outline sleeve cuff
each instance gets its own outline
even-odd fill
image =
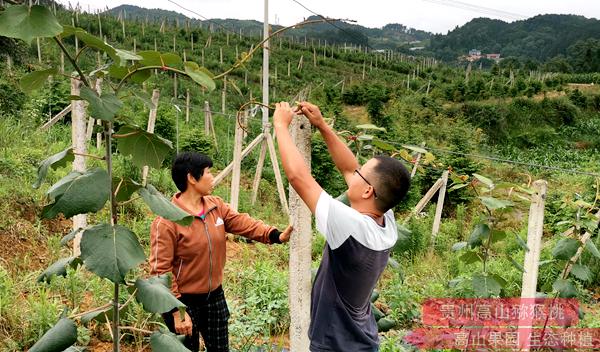
[[[269,240],[271,244],[280,244],[281,242],[279,238],[281,231],[277,230],[278,229],[273,229],[269,234]]]

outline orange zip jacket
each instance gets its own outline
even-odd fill
[[[186,294],[198,294],[211,292],[222,284],[224,266],[226,259],[226,233],[237,234],[262,243],[271,243],[269,235],[275,228],[252,218],[248,214],[236,212],[220,198],[215,196],[203,196],[205,218],[203,220],[184,206],[179,199],[180,192],[172,198],[172,203],[195,217],[190,226],[183,226],[158,216],[151,225],[151,236],[150,271],[152,276],[172,272],[172,291],[176,297]]]

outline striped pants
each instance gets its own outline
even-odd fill
[[[186,310],[192,321],[193,326],[192,331],[192,335],[185,338],[184,345],[193,352],[198,352],[200,347],[200,335],[202,336],[207,352],[229,352],[228,335],[228,320],[230,316],[222,287],[221,286],[208,294],[182,294],[179,300],[187,306]],[[172,313],[166,313],[162,315],[165,323],[171,332],[175,333],[174,322],[174,318]]]

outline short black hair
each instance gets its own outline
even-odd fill
[[[172,178],[176,186],[183,193],[187,188],[187,176],[189,172],[197,181],[202,176],[206,167],[212,167],[213,163],[209,156],[195,152],[183,152],[176,155],[172,164],[171,173]]]
[[[405,166],[398,160],[388,156],[380,155],[373,158],[379,161],[374,168],[375,179],[373,181],[376,191],[375,205],[379,211],[385,212],[399,204],[406,195],[410,186],[411,178],[409,173]]]

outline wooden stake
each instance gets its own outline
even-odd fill
[[[153,106],[150,110],[149,115],[147,128],[147,132],[154,133],[156,119],[160,93],[158,89],[154,89],[152,95],[151,101]],[[144,166],[142,172],[142,185],[146,187],[149,168],[148,166]]]
[[[91,138],[93,133],[93,129],[95,120],[94,117],[90,116],[87,123],[86,134],[86,138],[85,136],[86,144]],[[95,86],[95,90],[101,97],[101,89],[102,79],[101,77],[96,79]]]
[[[280,171],[276,152],[272,136],[267,132],[265,135],[267,142],[271,162],[275,176],[278,191],[280,198],[280,202],[285,213],[289,215],[289,211],[286,198]],[[267,129],[270,127],[267,123]]]
[[[544,211],[545,199],[547,191],[547,182],[543,180],[538,180],[533,183],[533,187],[535,192],[532,197],[532,202],[530,207],[528,227],[527,245],[529,249],[525,256],[521,298],[535,298],[537,287],[537,282],[538,270],[541,247],[541,241],[543,233]]]
[[[240,187],[241,170],[243,129],[236,120],[235,127],[235,131],[233,157],[233,165],[231,187],[231,192],[230,205],[232,209],[236,211],[238,210]]]
[[[289,276],[289,297],[290,315],[294,317],[290,323],[290,346],[292,351],[308,351],[310,346],[308,335],[310,320],[311,292],[311,271],[312,231],[311,212],[296,192],[293,187],[289,187],[289,199],[291,223],[294,228],[290,241]],[[291,121],[292,138],[303,157],[305,163],[310,169],[311,161],[311,126],[307,118],[303,116],[298,116]]]
[[[418,166],[419,163],[422,155],[421,153],[417,153],[416,160],[411,172],[411,179],[415,176]],[[425,146],[425,142],[423,142],[422,144],[421,142],[421,147],[423,147]]]
[[[186,124],[189,124],[190,112],[190,93],[189,89],[186,89],[186,115],[185,120]]]
[[[267,143],[265,138],[262,139],[260,154],[258,162],[256,166],[255,177],[254,177],[252,193],[251,201],[251,205],[255,205],[256,201],[261,178],[265,160],[267,148]]]
[[[413,213],[416,215],[420,213],[425,207],[431,199],[435,193],[439,190],[443,182],[441,178],[434,183],[434,184],[427,192],[423,197],[418,203],[413,210]]]
[[[227,82],[227,78],[225,75],[223,78],[223,86],[221,99],[222,107],[222,113],[225,113],[226,107],[226,96]]]
[[[448,181],[449,171],[447,170],[443,172],[441,180],[442,182],[439,192],[436,207],[436,211],[432,231],[432,235],[431,248],[433,248],[437,234],[438,234],[441,223],[441,219],[446,191],[447,183]]]
[[[72,144],[74,153],[86,154],[87,149],[86,146],[86,102],[83,100],[71,100],[72,112],[71,111],[72,128]],[[73,230],[87,228],[87,218],[86,214],[81,214],[73,216]],[[75,155],[72,167],[73,171],[85,172],[86,168],[85,156],[80,155]],[[76,96],[80,96],[80,89],[82,84],[81,80],[75,78],[71,78],[71,95]],[[79,232],[74,239],[73,249],[73,253],[76,257],[80,255],[80,250],[81,232]]]
[[[210,102],[206,101],[204,103],[204,132],[206,136],[210,136],[210,128],[211,112],[210,108],[209,103]]]

